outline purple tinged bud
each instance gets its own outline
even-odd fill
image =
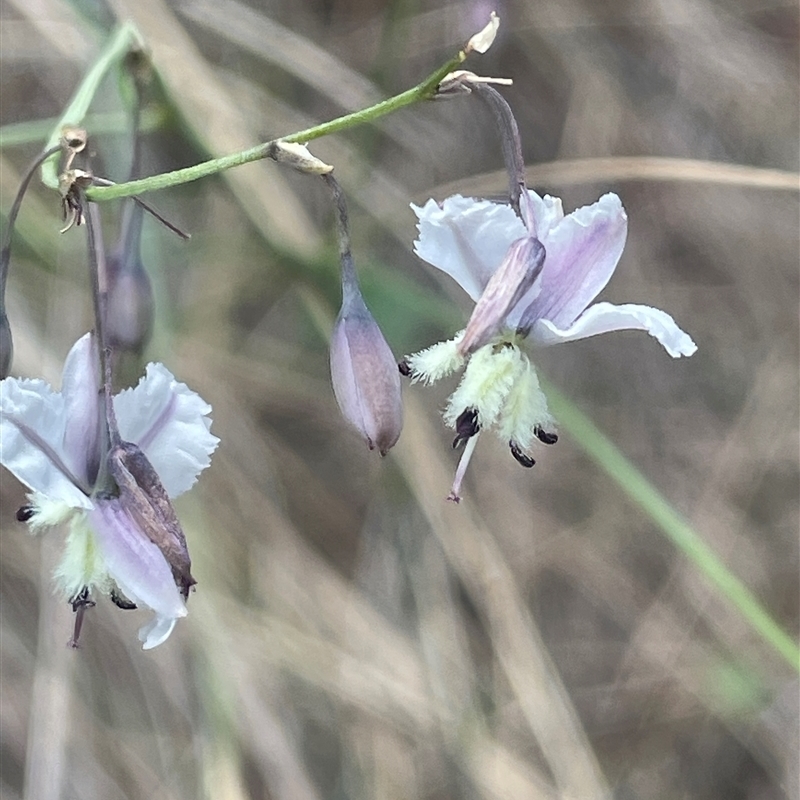
[[[4,309],[0,309],[0,381],[9,376],[13,354],[13,341],[10,327],[8,319]]]
[[[397,362],[380,329],[363,300],[351,263],[343,271],[343,303],[332,333],[330,352],[331,373],[334,393],[342,414],[362,435],[371,449],[377,448],[383,456],[398,441],[402,428],[402,404],[400,378]]]
[[[108,287],[107,294],[106,330],[108,345],[114,348],[140,354],[152,335],[154,316],[153,292],[150,280],[141,260],[140,249],[143,208],[131,201],[126,206],[123,212],[120,240],[106,261]]]

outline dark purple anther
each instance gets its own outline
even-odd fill
[[[453,449],[456,449],[478,433],[480,430],[480,425],[478,421],[478,413],[476,408],[466,408],[459,416],[456,421],[456,436],[453,442]]]
[[[534,432],[538,439],[543,443],[547,445],[555,444],[558,440],[558,434],[544,431],[542,428],[537,426],[534,430]]]
[[[116,589],[112,589],[110,593],[110,599],[117,607],[123,610],[133,610],[137,609],[137,605],[129,600]]]
[[[534,466],[536,462],[533,458],[524,453],[516,442],[510,440],[509,445],[511,453],[516,460],[525,468],[530,468]]]

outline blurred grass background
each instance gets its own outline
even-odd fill
[[[220,448],[196,489],[178,501],[200,586],[169,643],[145,655],[135,639],[143,615],[100,602],[87,619],[81,651],[68,651],[71,610],[52,594],[50,576],[61,547],[57,533],[35,541],[13,519],[25,491],[7,472],[2,475],[0,790],[3,798],[269,798],[275,800],[506,798],[797,798],[798,792],[798,677],[565,432],[531,472],[523,469],[489,436],[476,452],[460,507],[444,503],[456,459],[438,413],[451,386],[406,388],[406,428],[398,446],[382,461],[343,425],[330,388],[325,335],[340,302],[332,214],[322,183],[261,162],[147,198],[193,236],[186,244],[147,219],[144,257],[157,293],[157,332],[147,352],[211,402]],[[604,298],[666,308],[700,345],[693,359],[674,361],[642,333],[618,333],[537,353],[543,373],[596,423],[664,494],[796,639],[798,626],[798,11],[785,0],[512,1],[495,6],[503,23],[495,47],[467,65],[479,73],[514,78],[505,94],[518,116],[532,185],[563,197],[568,210],[613,189],[631,218],[628,246]],[[491,4],[456,2],[161,0],[5,0],[0,6],[2,208],[7,214],[19,177],[117,21],[132,18],[146,38],[157,72],[144,117],[143,175],[182,167],[352,111],[416,84],[484,25]],[[492,121],[478,101],[467,98],[415,106],[371,125],[313,143],[313,153],[333,164],[349,198],[354,248],[366,299],[399,357],[454,333],[469,309],[459,289],[413,257],[414,218],[407,203],[451,194],[501,195],[506,184]],[[57,379],[68,347],[92,325],[82,230],[60,236],[57,197],[36,187],[22,205],[7,301],[16,347],[14,373]],[[124,180],[132,151],[114,76],[101,87],[89,125],[96,173]],[[108,242],[113,242],[120,204],[102,206]],[[622,162],[617,157],[681,158],[694,162]]]

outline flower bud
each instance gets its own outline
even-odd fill
[[[383,456],[398,441],[402,428],[402,405],[400,377],[396,361],[379,327],[364,302],[353,273],[353,281],[343,280],[343,303],[332,334],[330,352],[331,373],[334,392],[343,415],[365,438],[370,449],[377,448]]]
[[[123,212],[122,229],[119,241],[106,261],[108,292],[107,296],[106,329],[108,344],[114,348],[140,354],[152,335],[154,316],[153,292],[150,280],[141,260],[140,249],[143,208],[131,201]]]
[[[13,354],[13,341],[9,322],[4,308],[0,308],[0,380],[5,379],[9,375]]]

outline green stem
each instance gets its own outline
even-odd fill
[[[550,384],[541,380],[554,414],[586,453],[614,479],[624,493],[648,515],[683,553],[698,566],[708,579],[739,611],[761,637],[788,661],[794,669],[800,672],[800,647],[779,625],[739,578],[733,575],[713,551],[658,491],[595,425],[571,402]]]
[[[134,46],[143,46],[140,35],[132,23],[125,23],[119,27],[109,41],[99,57],[85,76],[72,99],[57,122],[44,148],[45,151],[59,144],[62,134],[64,126],[81,126],[99,86],[109,69],[116,63]],[[58,170],[58,155],[54,155],[42,165],[42,182],[51,189],[59,189]]]
[[[243,151],[218,158],[187,168],[109,187],[93,187],[87,190],[86,196],[93,201],[99,202],[131,196],[179,185],[212,175],[234,167],[269,157],[274,147],[274,141],[269,141]],[[382,101],[370,107],[332,120],[293,134],[282,137],[278,141],[293,143],[304,143],[369,122],[417,102],[433,97],[441,80],[460,65],[466,56],[461,52],[438,69],[417,86],[391,98]]]

